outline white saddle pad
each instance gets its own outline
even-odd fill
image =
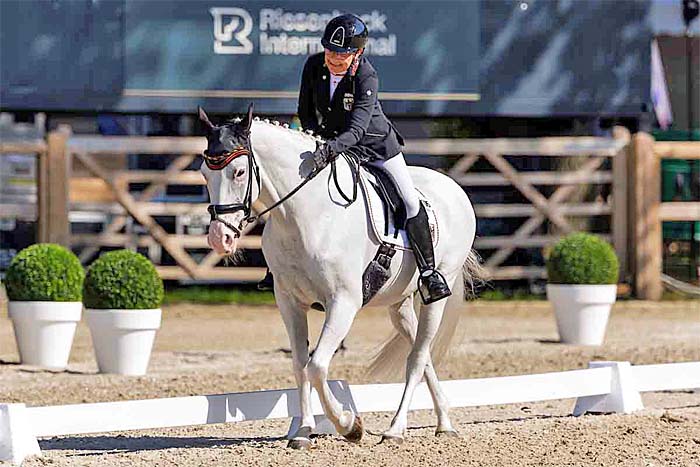
[[[394,225],[392,214],[388,216],[388,228],[385,228],[385,209],[384,204],[372,183],[377,183],[373,174],[363,168],[360,172],[360,186],[365,198],[365,202],[369,223],[376,239],[394,245],[397,249],[408,250],[412,250],[405,230],[401,228],[395,236],[396,228]],[[420,190],[416,189],[421,200],[424,204],[427,212],[433,245],[437,246],[439,239],[439,230],[436,216],[434,211],[428,200]],[[388,231],[388,235],[383,234]]]

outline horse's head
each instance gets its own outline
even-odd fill
[[[204,110],[199,108],[199,118],[206,128],[207,148],[203,154],[204,162],[201,166],[201,171],[206,180],[211,203],[209,210],[211,217],[208,239],[209,246],[218,253],[229,255],[235,253],[237,241],[246,219],[250,216],[252,203],[256,200],[260,193],[259,178],[250,140],[250,131],[252,120],[253,105],[251,104],[245,117],[241,120],[229,121],[220,126],[212,124]]]

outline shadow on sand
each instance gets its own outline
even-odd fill
[[[203,436],[199,437],[153,436],[137,436],[133,437],[120,435],[110,436],[105,435],[81,438],[76,437],[64,438],[55,438],[39,441],[41,451],[53,450],[94,451],[92,452],[81,452],[69,456],[81,456],[100,455],[108,453],[126,453],[143,451],[185,448],[211,448],[233,446],[248,444],[267,444],[283,440],[285,437],[252,437],[232,438]]]

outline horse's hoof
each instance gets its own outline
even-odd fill
[[[349,432],[343,435],[347,441],[354,443],[358,443],[362,440],[364,430],[363,429],[363,423],[362,419],[359,415],[355,414],[353,424]]]
[[[457,438],[461,435],[455,430],[436,430],[435,435],[436,437],[445,438]]]
[[[404,437],[402,436],[393,435],[387,434],[383,434],[381,440],[379,444],[396,445],[400,445],[404,443]]]
[[[312,444],[311,440],[307,438],[295,438],[288,441],[288,448],[299,450],[307,450],[311,448]]]

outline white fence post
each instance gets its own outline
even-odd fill
[[[0,404],[0,461],[4,461],[11,462],[17,465],[21,464],[26,457],[33,455],[42,455],[36,438],[33,433],[29,424],[29,418],[27,413],[25,404]]]
[[[610,367],[612,371],[611,374],[611,384],[610,393],[606,394],[582,397],[578,397],[574,410],[573,415],[578,416],[588,412],[595,413],[630,413],[644,408],[642,402],[640,394],[637,388],[636,382],[632,373],[632,368],[629,362],[620,362],[598,361],[589,363],[589,368],[599,368]]]

